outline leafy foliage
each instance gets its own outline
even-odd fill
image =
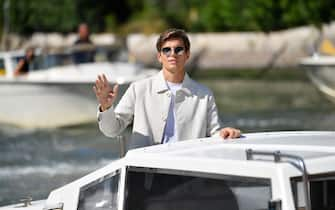
[[[208,1],[198,0],[127,0],[121,1],[99,0],[100,1],[89,0],[0,0],[1,11],[4,11],[3,6],[6,1],[10,3],[9,13],[10,27],[10,31],[25,34],[29,34],[36,31],[52,32],[53,31],[67,33],[75,30],[77,25],[81,22],[87,22],[93,32],[112,31],[125,34],[131,32],[141,32],[150,33],[160,31],[167,27],[175,27],[182,28],[192,32],[246,31],[268,31],[279,30],[292,27],[309,24],[319,25],[335,19],[335,0],[237,0],[233,1],[225,0],[212,0]],[[0,30],[3,25],[3,21],[5,12],[0,12]]]

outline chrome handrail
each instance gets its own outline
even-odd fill
[[[267,151],[256,151],[251,149],[247,149],[246,152],[246,156],[247,160],[254,160],[253,155],[273,156],[275,162],[284,162],[291,164],[301,172],[302,172],[302,176],[304,185],[304,191],[306,206],[305,210],[311,210],[310,188],[308,177],[308,173],[306,167],[306,165],[303,158],[297,155],[288,154],[282,153],[279,151],[275,151],[271,152]],[[290,160],[285,160],[283,161],[282,158],[287,158]]]
[[[120,135],[116,137],[118,138],[117,139],[119,143],[119,147],[120,151],[119,149],[120,154],[120,158],[124,157],[127,151],[126,144],[126,140],[124,136]]]
[[[28,197],[25,197],[21,199],[20,198],[20,202],[22,202],[23,206],[21,207],[27,207],[33,205],[31,203],[33,199],[32,198],[31,196],[26,196]]]

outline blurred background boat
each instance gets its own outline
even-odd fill
[[[83,53],[82,49],[76,47],[69,50],[60,52],[45,53],[40,49],[35,50],[35,56],[34,61],[30,66],[30,70],[28,74],[18,76],[14,76],[14,70],[19,61],[24,55],[24,51],[0,52],[0,96],[1,100],[0,107],[0,123],[10,124],[27,128],[41,128],[60,127],[92,122],[96,120],[97,101],[92,88],[96,79],[98,74],[105,74],[112,84],[116,83],[120,84],[119,99],[130,83],[149,76],[156,72],[154,69],[145,69],[140,65],[135,63],[123,61],[110,62],[110,51],[100,48],[101,49],[94,48],[94,60],[87,62],[76,62],[76,53]]]
[[[300,65],[306,72],[311,81],[315,84],[317,88],[327,96],[331,101],[335,103],[335,48],[330,40],[325,39],[321,43],[319,48],[319,52],[313,54],[312,56],[301,59]]]

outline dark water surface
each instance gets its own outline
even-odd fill
[[[6,126],[1,126],[0,133],[0,140],[1,144],[0,151],[0,204],[16,203],[23,197],[31,196],[35,199],[41,199],[46,198],[49,192],[56,187],[59,187],[100,167],[106,165],[114,159],[118,157],[118,143],[112,139],[102,136],[99,132],[96,124],[93,124],[70,128],[43,130],[24,130]]]
[[[23,197],[32,196],[34,200],[45,199],[50,191],[74,180],[81,176],[109,163],[118,157],[119,145],[115,139],[106,138],[98,131],[97,124],[91,124],[68,128],[44,130],[27,130],[4,125],[0,126],[0,205],[16,203]],[[303,74],[297,74],[282,78],[268,76],[260,78],[208,77],[198,76],[196,79],[213,89],[219,106],[220,115],[225,125],[241,128],[245,132],[275,131],[288,130],[334,130],[335,124],[335,105],[331,103],[307,80]],[[274,72],[279,76],[282,72]]]

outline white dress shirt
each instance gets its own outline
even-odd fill
[[[177,141],[178,141],[178,136],[176,131],[177,129],[177,124],[175,120],[176,119],[175,104],[176,92],[182,88],[182,83],[174,83],[166,81],[168,87],[172,94],[171,96],[171,100],[166,125],[164,130],[162,143],[171,143]]]

